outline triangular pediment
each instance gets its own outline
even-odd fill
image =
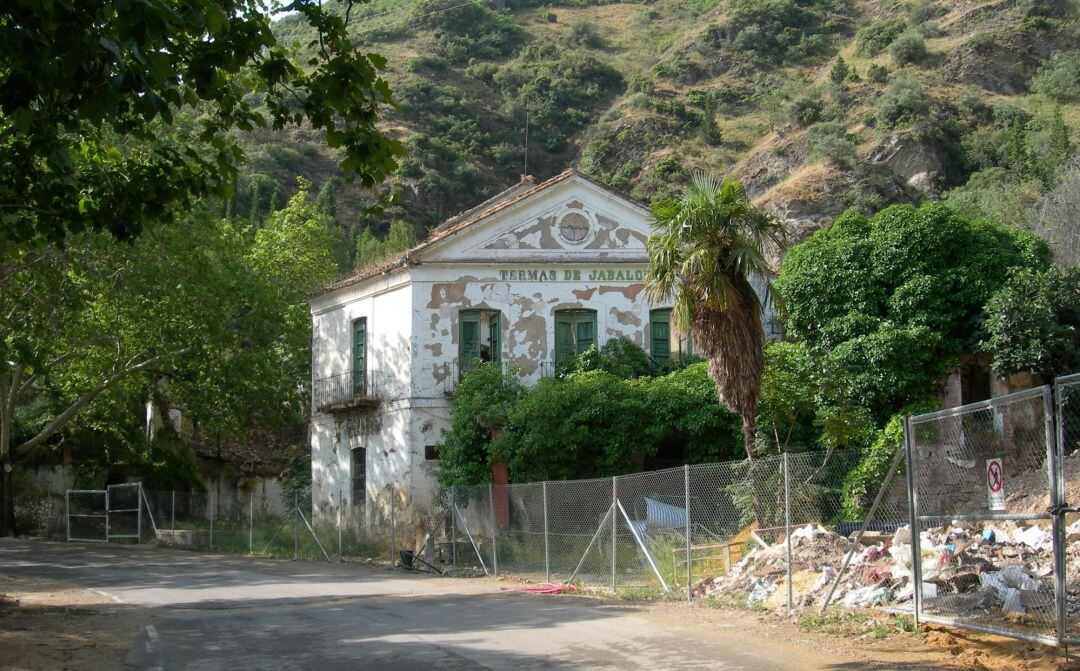
[[[535,191],[460,227],[420,252],[423,261],[540,261],[551,260],[568,261],[576,258],[596,260],[643,260],[647,258],[645,245],[650,232],[648,211],[642,206],[576,174],[571,175],[548,186],[540,185]]]

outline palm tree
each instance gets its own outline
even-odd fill
[[[781,221],[751,203],[742,185],[730,175],[722,181],[698,172],[679,199],[663,198],[653,206],[653,233],[647,244],[651,265],[644,284],[651,302],[673,302],[673,322],[681,331],[692,333],[695,349],[709,360],[709,373],[716,386],[720,401],[741,416],[746,453],[751,462],[755,457],[756,410],[764,361],[760,299],[750,283],[750,273],[758,274],[766,281],[766,299],[774,295],[767,279],[771,270],[764,256],[769,245],[782,250],[786,233]]]

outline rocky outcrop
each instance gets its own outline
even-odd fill
[[[931,139],[927,128],[916,127],[910,130],[894,132],[872,155],[871,161],[886,168],[894,174],[900,177],[910,186],[924,193],[932,193],[936,191],[943,177],[942,172],[945,165],[945,159],[940,144]]]

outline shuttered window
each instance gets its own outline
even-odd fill
[[[586,351],[589,347],[597,344],[597,319],[595,310],[564,310],[555,312],[555,360],[559,362]]]
[[[650,312],[650,355],[657,364],[665,364],[671,359],[671,309],[657,309]]]
[[[354,394],[362,394],[366,388],[365,384],[367,367],[366,344],[367,339],[366,326],[366,318],[360,318],[353,321],[352,326],[352,381]]]

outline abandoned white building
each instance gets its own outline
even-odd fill
[[[405,505],[429,505],[436,490],[437,448],[449,424],[451,397],[458,379],[479,359],[512,363],[526,384],[553,373],[555,362],[617,337],[628,337],[660,361],[690,350],[692,345],[670,329],[670,305],[650,305],[642,290],[648,260],[645,244],[650,233],[648,209],[570,170],[537,185],[528,179],[440,225],[427,239],[398,258],[330,286],[309,298],[313,323],[313,391],[311,440],[314,514],[325,517],[341,507],[370,523],[391,493]]]

